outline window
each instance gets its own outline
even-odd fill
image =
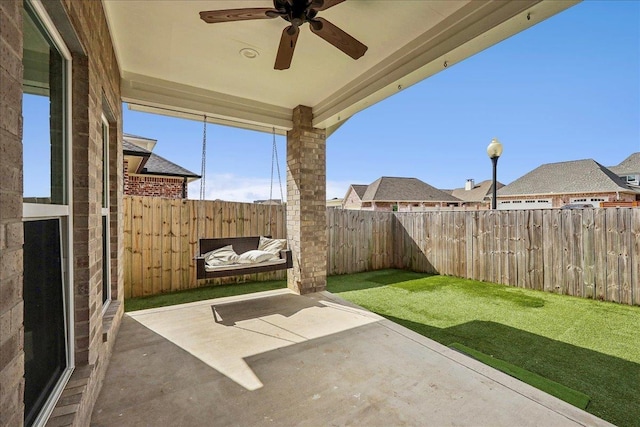
[[[102,215],[102,301],[105,310],[111,298],[110,273],[110,234],[109,229],[110,225],[109,206],[109,123],[104,115],[102,118],[102,146],[103,150],[102,163],[102,176],[103,180],[102,193],[102,207],[101,211]]]
[[[69,132],[71,120],[69,109],[71,103],[70,86],[70,54],[40,2],[25,2],[23,21],[23,165],[24,273],[23,277],[25,378],[24,403],[24,422],[26,426],[37,425],[47,418],[70,375],[73,367],[72,336],[73,313],[72,284],[72,225],[70,191],[70,139]]]
[[[23,109],[25,113],[23,129],[24,165],[23,197],[27,203],[52,204],[62,205],[67,203],[66,180],[65,120],[66,98],[65,94],[66,88],[65,74],[67,66],[66,59],[55,47],[43,25],[36,17],[33,11],[26,9],[24,23],[23,63],[24,67],[23,82]]]

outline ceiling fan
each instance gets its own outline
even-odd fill
[[[280,41],[274,68],[278,70],[289,69],[299,33],[299,27],[307,21],[312,32],[319,36],[352,58],[357,59],[364,55],[368,47],[325,19],[317,16],[318,12],[322,11],[341,3],[346,0],[273,0],[274,8],[250,8],[204,11],[200,12],[200,18],[207,23],[217,23],[247,20],[281,18],[291,23],[283,31]]]

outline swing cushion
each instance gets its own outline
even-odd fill
[[[237,262],[241,264],[252,264],[275,260],[279,259],[278,255],[273,253],[261,250],[250,250],[245,252],[238,256]]]
[[[206,267],[213,267],[225,265],[230,265],[238,262],[239,256],[233,249],[233,245],[228,245],[203,254],[204,255]]]
[[[221,277],[259,273],[286,269],[294,267],[291,250],[283,249],[275,254],[268,252],[269,260],[260,262],[240,263],[237,258],[234,263],[226,264],[210,265],[205,262],[205,258],[214,259],[218,262],[227,262],[234,258],[232,253],[238,254],[238,258],[247,252],[258,250],[261,236],[245,237],[207,238],[199,239],[199,254],[195,258],[198,279],[207,279]],[[246,259],[261,259],[261,254],[248,254]],[[231,246],[233,253],[230,252],[227,246]],[[273,240],[282,240],[286,243],[286,239],[269,239]],[[228,256],[222,256],[226,252]],[[268,249],[273,250],[273,248],[267,247]]]
[[[276,239],[268,238],[260,235],[259,245],[258,246],[258,250],[268,252],[274,255],[279,257],[280,250],[286,250],[287,244],[286,239]]]

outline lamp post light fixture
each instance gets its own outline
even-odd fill
[[[487,148],[487,153],[492,162],[493,168],[492,191],[492,195],[491,208],[495,210],[497,207],[497,165],[498,159],[501,155],[503,151],[503,145],[499,142],[497,138],[493,138],[491,142]]]

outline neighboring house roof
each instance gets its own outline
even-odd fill
[[[353,184],[349,187],[353,188],[354,191],[358,196],[361,200],[363,198],[366,191],[368,187],[368,185],[363,185]]]
[[[553,163],[542,165],[502,188],[497,193],[499,197],[522,195],[559,194],[625,192],[636,192],[627,186],[625,182],[612,171],[591,159]]]
[[[129,156],[139,157],[143,158],[136,170],[131,173],[151,175],[171,176],[178,177],[183,177],[195,179],[200,178],[200,175],[194,173],[130,141],[128,138],[142,139],[150,141],[156,141],[152,139],[136,136],[128,134],[124,134],[123,141],[123,151],[124,155]]]
[[[640,174],[640,152],[638,152],[630,155],[618,165],[616,166],[609,167],[610,170],[620,176]]]
[[[141,173],[146,174],[173,176],[187,177],[200,178],[200,175],[194,173],[153,153],[151,153]]]
[[[416,178],[392,177],[381,177],[368,186],[362,198],[363,201],[428,201],[451,202],[461,202],[458,198],[439,190]]]
[[[151,154],[151,152],[142,147],[136,145],[123,138],[123,150],[125,154],[130,155],[147,155]]]
[[[133,138],[141,140],[151,141],[156,142],[157,140],[155,139],[137,135],[132,134],[128,133],[124,133],[123,136],[125,138],[130,137],[128,138]]]
[[[473,189],[467,190],[464,188],[458,188],[453,190],[449,190],[453,196],[458,198],[466,202],[480,202],[484,201],[487,197],[491,197],[492,187],[492,180],[486,180],[474,185]],[[500,189],[505,185],[497,181],[497,188]]]

